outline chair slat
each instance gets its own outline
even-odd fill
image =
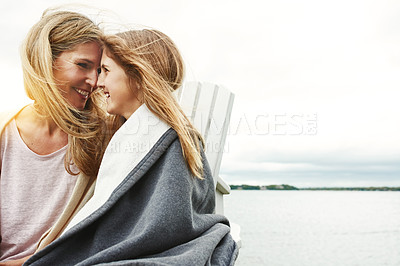
[[[225,88],[211,83],[189,82],[176,92],[176,94],[179,102],[184,112],[189,118],[205,139],[205,151],[214,179],[214,183],[216,191],[216,212],[223,215],[223,194],[229,194],[230,190],[229,186],[219,177],[219,172],[223,154],[225,150],[225,143],[230,121],[234,98],[234,94]]]

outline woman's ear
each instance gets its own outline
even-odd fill
[[[143,89],[140,83],[139,82],[135,82],[136,84],[137,91],[136,89],[137,95],[137,99],[138,99],[140,103],[144,103],[144,96]]]
[[[140,82],[139,82],[135,79],[134,78],[130,78],[129,81],[129,86],[135,95],[137,99],[140,103],[142,103],[144,102],[143,95],[142,86],[141,88]]]

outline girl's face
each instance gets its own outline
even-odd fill
[[[137,97],[138,93],[137,86],[129,82],[129,78],[122,67],[110,57],[107,54],[104,50],[101,60],[101,72],[99,76],[98,83],[98,87],[102,89],[105,93],[107,105],[107,112],[114,115],[120,115],[127,119],[139,108],[141,104]]]
[[[53,73],[59,89],[64,97],[71,105],[80,110],[83,110],[92,90],[96,88],[97,82],[98,69],[100,65],[101,55],[101,49],[98,43],[94,42],[86,42],[88,43],[77,44],[73,49],[62,52],[55,60],[53,66]]]

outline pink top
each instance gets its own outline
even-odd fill
[[[69,175],[64,168],[64,159],[67,149],[67,145],[56,152],[46,155],[38,155],[28,148],[20,136],[14,119],[5,129],[1,138],[0,161],[0,231],[1,235],[0,250],[0,261],[18,259],[34,253],[38,240],[54,223],[61,214],[72,193],[77,177]]]

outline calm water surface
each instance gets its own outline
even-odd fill
[[[225,214],[231,222],[239,224],[241,228],[242,247],[236,265],[250,265],[295,266],[299,265],[310,266],[345,266],[350,265],[374,266],[387,265],[400,266],[400,192],[333,191],[235,191],[225,197]]]

